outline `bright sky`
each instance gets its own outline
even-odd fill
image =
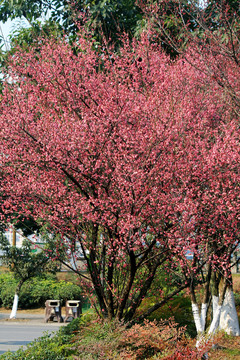
[[[22,27],[28,27],[28,22],[23,19],[17,19],[13,21],[9,20],[5,23],[0,22],[0,28],[1,26],[0,33],[1,31],[0,35],[3,36],[6,42],[8,41],[8,37],[10,33],[14,31],[14,29],[16,29],[21,24]]]
[[[13,22],[10,20],[8,20],[4,25],[1,21],[0,24],[4,35],[8,35],[11,30],[12,30],[14,22]]]
[[[7,21],[4,25],[1,21],[0,23],[0,27],[1,27],[0,31],[1,31],[0,35],[4,37],[2,38],[6,39],[4,40],[7,41],[7,38],[11,30],[12,24],[12,22],[11,21]]]
[[[30,26],[28,22],[25,18],[21,17],[23,18],[18,18],[14,20],[13,21],[9,20],[5,23],[0,22],[0,35],[4,37],[5,41],[9,40],[8,39],[9,34],[19,27],[24,27],[26,28]],[[47,12],[44,16],[38,19],[39,20],[44,21],[47,19],[48,19],[50,12]]]

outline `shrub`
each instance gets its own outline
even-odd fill
[[[13,302],[16,285],[13,283],[5,283],[2,285],[1,292],[1,303],[4,308],[9,308],[12,306]]]
[[[68,299],[76,300],[81,298],[81,288],[78,286],[69,282],[62,281],[58,282],[52,279],[44,279],[40,280],[35,278],[30,282],[26,283],[19,298],[19,306],[24,307],[44,306],[46,299],[60,299],[62,306]],[[29,295],[29,300],[25,298]]]
[[[26,350],[20,349],[14,353],[8,352],[4,353],[0,358],[2,359],[9,360],[41,360],[45,359],[50,360],[66,360],[66,354],[63,354],[69,345],[64,347],[59,347],[59,344],[54,341],[54,338],[50,339],[47,334],[42,337],[34,341],[33,343],[29,344]]]
[[[186,338],[184,334],[186,328],[179,328],[178,324],[171,318],[167,321],[151,321],[146,320],[143,324],[136,324],[130,328],[120,323],[113,322],[111,323],[98,321],[92,322],[82,327],[80,324],[80,329],[75,338],[74,345],[76,359],[83,360],[91,359],[106,360],[122,360],[129,359],[134,360],[151,359],[180,360],[199,360],[207,348],[196,351],[194,340]]]
[[[25,282],[22,287],[19,296],[19,308],[25,309],[29,308],[38,307],[44,307],[45,301],[48,299],[61,299],[62,306],[67,300],[76,300],[81,299],[81,288],[77,285],[70,282],[61,281],[57,281],[57,279],[52,276],[47,276],[44,278],[34,278],[30,280]],[[15,290],[17,285],[16,281],[11,273],[7,273],[5,274],[0,274],[0,284],[1,288],[0,293],[0,305],[6,308],[10,308],[12,307]]]
[[[0,356],[2,360],[65,360],[69,359],[88,360],[123,360],[127,359],[134,360],[150,359],[175,360],[199,360],[212,344],[208,344],[205,348],[198,351],[195,348],[195,343],[184,336],[184,328],[179,329],[177,325],[173,320],[157,322],[155,321],[151,322],[146,320],[143,324],[137,324],[129,328],[124,324],[116,322],[106,322],[98,320],[92,314],[86,313],[81,318],[73,320],[70,324],[65,327],[61,327],[59,331],[53,336],[46,334],[42,337],[29,344],[26,350],[21,349],[13,353],[8,352]]]
[[[123,337],[120,343],[125,348],[120,354],[120,358],[123,359],[127,355],[130,359],[135,360],[147,359],[152,357],[162,359],[199,359],[199,353],[195,349],[191,349],[189,345],[190,343],[188,339],[184,337],[185,328],[179,328],[173,319],[169,319],[168,321],[151,321],[145,320],[144,324],[137,324],[123,333]],[[184,350],[184,357],[179,357],[183,348]]]
[[[8,273],[2,273],[4,274],[0,274],[0,305],[6,308],[10,308],[12,306],[15,290],[17,283],[15,279],[13,278],[12,274]]]

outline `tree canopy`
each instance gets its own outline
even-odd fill
[[[225,247],[231,252],[239,239],[237,219],[239,210],[237,180],[239,135],[238,120],[234,112],[235,106],[229,107],[230,95],[208,75],[208,65],[191,50],[173,64],[159,46],[151,43],[145,34],[139,41],[135,40],[130,44],[127,38],[120,51],[109,56],[110,48],[102,50],[101,56],[94,51],[93,40],[83,34],[76,43],[80,51],[75,55],[70,45],[63,40],[44,42],[38,51],[16,52],[8,68],[12,81],[4,90],[1,105],[1,193],[5,195],[2,207],[5,213],[11,214],[13,207],[21,214],[43,219],[50,224],[49,230],[71,239],[73,247],[79,241],[101,309],[104,316],[131,319],[150,287],[158,267],[172,258],[184,270],[185,280],[179,280],[179,288],[189,285],[191,268],[198,272],[205,263],[200,260],[206,252],[205,261],[211,259],[213,266],[229,267],[229,258],[221,249]],[[230,80],[234,86],[238,69],[235,63],[221,57]],[[186,258],[187,250],[194,254],[194,262],[188,264]]]
[[[190,288],[197,331],[204,332],[207,306],[210,298],[210,282],[215,276],[214,290],[219,296],[219,307],[214,316],[212,330],[216,326],[227,289],[231,287],[230,271],[232,254],[239,245],[239,130],[239,63],[238,20],[230,21],[229,8],[224,9],[217,29],[208,24],[207,8],[200,9],[190,2],[195,11],[189,15],[184,2],[153,2],[144,11],[149,22],[149,29],[136,38],[122,34],[118,49],[110,42],[105,41],[103,47],[84,24],[73,42],[65,37],[43,37],[27,50],[18,48],[9,60],[0,109],[0,134],[2,211],[10,220],[13,213],[25,218],[30,217],[45,224],[50,234],[56,235],[55,247],[59,254],[66,244],[72,252],[77,244],[81,247],[89,275],[79,274],[98,300],[98,310],[104,317],[130,320],[138,316],[138,308],[151,289],[155,276],[161,267],[170,268],[178,274],[170,297],[186,287]],[[195,291],[198,283],[205,285],[203,322],[197,310]],[[147,312],[154,311],[167,299],[156,299],[156,303]],[[169,13],[159,12],[159,5],[168,7]],[[179,35],[175,29],[183,23],[183,30]],[[175,21],[169,29],[169,19]],[[183,35],[187,36],[187,41],[182,42]]]
[[[74,35],[78,30],[78,22],[82,23],[81,17],[79,17],[79,14],[85,15],[88,19],[87,25],[94,27],[95,37],[99,39],[104,35],[107,39],[116,41],[118,39],[117,34],[124,31],[134,36],[135,29],[142,16],[141,8],[136,4],[135,0],[110,0],[106,1],[100,0],[95,1],[91,0],[84,1],[80,0],[70,2],[67,0],[55,0],[51,1],[33,0],[28,1],[20,0],[14,0],[10,1],[2,1],[0,8],[0,21],[6,22],[8,19],[25,18],[33,28],[40,29],[44,27],[44,18],[47,19],[48,28],[57,27],[58,31]],[[41,19],[41,24],[37,21]]]

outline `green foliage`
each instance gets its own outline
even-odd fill
[[[42,5],[42,1],[22,0],[4,0],[6,1],[1,1],[0,20],[4,22],[10,19],[14,20],[13,19],[24,16],[24,17],[30,21],[35,18],[37,18],[42,15],[43,7],[40,5]]]
[[[10,360],[58,360],[73,359],[71,355],[74,352],[73,347],[73,340],[80,326],[85,324],[89,319],[89,317],[84,318],[84,316],[80,317],[82,318],[75,319],[69,324],[67,326],[61,327],[59,331],[55,335],[51,337],[47,333],[43,336],[29,344],[26,350],[20,349],[14,353],[8,352],[0,356],[1,359]]]
[[[15,291],[16,285],[17,284],[11,283],[7,285],[5,284],[2,286],[0,294],[0,300],[1,306],[8,309],[12,307]]]
[[[164,297],[166,296],[177,288],[179,287],[179,283],[181,283],[181,272],[178,268],[174,268],[174,264],[169,263],[171,262],[166,261],[165,265],[159,267],[156,272],[156,276],[155,276],[151,287],[148,293],[148,297],[155,296],[159,296]]]
[[[94,25],[95,31],[95,36],[100,40],[102,33],[109,39],[114,40],[115,43],[118,39],[118,35],[125,31],[131,36],[135,33],[138,22],[142,20],[142,13],[141,9],[137,6],[135,0],[101,0],[97,1],[87,1],[90,11],[90,18],[89,23]]]
[[[81,288],[77,285],[70,282],[58,281],[50,275],[45,278],[41,278],[37,277],[25,282],[25,283],[22,287],[19,297],[19,306],[21,309],[25,309],[37,307],[44,307],[46,299],[60,299],[63,306],[68,299],[77,300],[81,299]],[[10,308],[12,305],[15,291],[17,283],[12,274],[6,273],[8,274],[0,274],[0,305],[6,308]]]
[[[14,54],[16,50],[20,47],[26,51],[33,46],[37,44],[41,44],[43,38],[51,38],[51,37],[57,40],[59,37],[63,36],[63,32],[59,29],[58,25],[50,21],[46,21],[45,24],[38,20],[33,23],[30,28],[25,28],[20,25],[16,28],[12,32],[9,37],[10,41],[10,46],[11,48],[8,53],[7,56]],[[36,223],[32,219],[28,220],[24,219],[25,220],[18,223],[18,227],[23,230],[23,232],[27,235],[33,232],[35,230],[39,230]],[[33,230],[32,232],[28,229]]]
[[[13,276],[14,275],[8,272],[2,272],[1,270],[0,277],[0,288],[2,288],[6,282],[7,283],[9,284],[14,283],[15,285],[16,281]]]
[[[167,320],[170,318],[174,318],[175,321],[181,326],[186,326],[186,334],[192,337],[196,336],[196,331],[194,322],[192,314],[191,303],[190,299],[182,293],[172,299],[166,304],[151,314],[148,318],[151,321],[157,320],[158,321],[162,319]],[[149,308],[156,303],[156,298],[152,296],[147,298],[143,301],[141,306],[138,310],[140,314],[145,311]]]
[[[184,360],[198,360],[212,346],[211,342],[201,349],[196,350],[195,345],[195,340],[188,339],[184,334],[185,328],[179,328],[177,323],[172,319],[158,321],[146,321],[142,324],[136,324],[132,327],[116,322],[106,322],[98,320],[90,314],[84,314],[81,318],[73,320],[69,325],[62,327],[55,335],[51,337],[47,334],[28,345],[26,350],[21,349],[13,353],[5,353],[0,358],[6,360],[61,360],[65,359],[92,360],[96,359],[101,360],[122,360],[126,359],[137,360],[147,359]]]
[[[226,349],[225,351],[227,355],[232,356],[233,356],[237,359],[239,356],[240,358],[240,350],[234,349]]]
[[[33,343],[30,344],[26,350],[21,349],[15,352],[16,353],[7,352],[3,354],[0,358],[3,359],[10,360],[33,360],[31,359],[37,360],[41,360],[45,359],[52,360],[62,360],[66,359],[66,357],[64,353],[65,349],[63,346],[59,348],[59,344],[56,343],[52,341],[50,341],[49,335],[45,335],[37,340]]]
[[[142,14],[141,10],[136,4],[135,0],[78,0],[71,3],[67,0],[48,0],[44,1],[38,0],[2,0],[0,8],[0,20],[4,22],[10,19],[14,19],[24,17],[33,28],[43,28],[37,24],[39,19],[48,16],[48,26],[58,28],[58,32],[64,32],[70,35],[76,33],[78,29],[75,21],[80,21],[79,16],[81,12],[88,16],[88,25],[95,28],[95,36],[99,38],[104,34],[109,39],[117,39],[116,34],[124,30],[125,31],[133,34],[138,21],[142,19]],[[24,34],[19,32],[20,38],[24,38]]]
[[[0,306],[7,308],[9,308],[12,306],[13,302],[14,295],[17,284],[17,283],[12,274],[8,273],[2,273],[4,274],[0,274]]]
[[[15,246],[11,246],[5,237],[1,235],[0,242],[0,248],[3,252],[2,261],[14,274],[16,279],[23,282],[34,276],[38,276],[44,272],[49,271],[56,272],[57,268],[56,264],[52,265],[49,258],[44,251],[33,253],[32,250],[32,245],[30,241],[24,241],[20,249]]]
[[[235,303],[236,307],[240,306],[240,293],[234,293],[234,295]]]

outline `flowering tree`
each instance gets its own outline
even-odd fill
[[[117,54],[107,46],[99,53],[95,53],[93,41],[82,32],[76,43],[74,53],[67,41],[42,41],[41,47],[25,52],[16,52],[9,65],[8,72],[12,80],[5,88],[2,96],[0,121],[1,153],[1,180],[2,208],[5,214],[17,212],[22,216],[32,216],[49,224],[49,231],[70,239],[72,248],[78,242],[86,261],[91,282],[98,300],[99,310],[105,317],[131,320],[150,288],[157,269],[167,261],[179,264],[185,275],[173,294],[192,284],[192,274],[201,272],[205,263],[213,256],[211,250],[205,262],[200,260],[205,247],[235,246],[235,238],[227,236],[224,245],[217,240],[211,241],[207,233],[221,231],[222,218],[230,231],[235,226],[231,222],[239,209],[236,205],[236,165],[240,155],[235,152],[238,141],[239,130],[235,115],[230,112],[228,106],[229,96],[204,72],[199,70],[203,65],[200,58],[197,67],[181,58],[172,63],[159,46],[150,43],[147,35],[130,43],[127,38],[122,38],[123,46]],[[230,183],[232,210],[222,216],[216,201],[228,208],[230,199],[226,197],[226,178]],[[190,272],[185,254],[189,251],[195,253]],[[216,257],[216,262],[224,264],[222,254]],[[198,60],[191,51],[188,58]],[[159,301],[150,311],[155,309],[163,302]],[[211,192],[219,188],[216,196]],[[208,230],[209,217],[212,221]],[[63,245],[56,243],[60,250]],[[206,203],[211,208],[207,212]]]
[[[193,232],[205,240],[206,246],[202,247],[197,246],[194,250],[194,264],[200,260],[207,263],[207,271],[202,275],[202,279],[205,284],[205,293],[202,306],[202,312],[201,317],[197,306],[193,281],[191,289],[193,307],[198,331],[204,331],[207,305],[210,299],[210,283],[213,283],[212,297],[213,301],[213,311],[216,316],[209,331],[214,332],[218,326],[220,319],[220,327],[238,336],[239,332],[238,320],[233,298],[231,272],[231,261],[232,255],[239,243],[239,203],[234,190],[237,186],[237,175],[239,171],[237,162],[233,163],[239,144],[237,140],[232,143],[231,148],[225,153],[233,159],[221,155],[223,145],[216,141],[217,137],[213,134],[211,142],[215,144],[215,154],[212,159],[208,149],[203,156],[207,161],[211,161],[212,171],[207,164],[202,168],[203,162],[196,167],[201,168],[204,177],[197,175],[194,182],[193,200],[197,210],[189,223],[194,224],[195,228]],[[240,18],[239,8],[236,1],[208,1],[200,2],[180,0],[167,1],[149,1],[144,8],[145,14],[148,19],[154,34],[174,56],[181,54],[185,60],[197,69],[202,72],[206,87],[210,84],[211,88],[222,88],[222,95],[227,102],[229,125],[233,119],[239,119],[239,40]],[[221,123],[226,122],[221,111],[209,117],[211,128],[219,135],[222,130]],[[191,178],[195,172],[194,168],[191,169]],[[229,173],[230,162],[232,169]],[[227,136],[224,130],[223,137]],[[199,179],[198,186],[196,180]]]

